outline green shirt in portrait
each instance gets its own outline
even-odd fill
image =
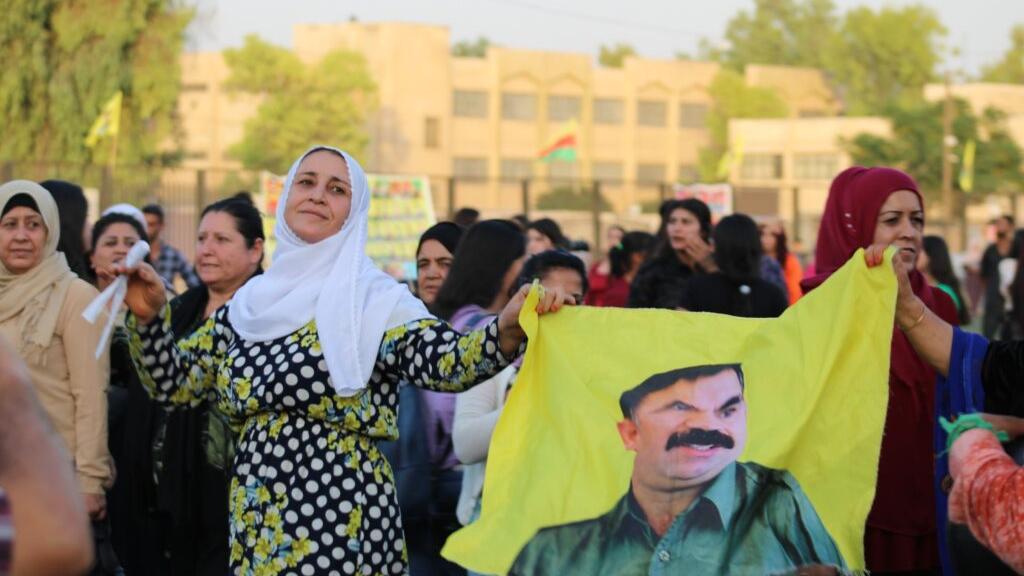
[[[775,470],[751,463],[733,463],[723,470],[688,508],[676,518],[663,537],[656,536],[630,490],[608,513],[596,518],[540,530],[520,552],[510,573],[514,575],[614,574],[623,576],[684,574],[700,576],[788,574],[796,567],[811,564],[825,564],[845,569],[845,562],[810,502],[794,477],[785,471]]]

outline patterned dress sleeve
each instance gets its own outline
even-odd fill
[[[403,380],[424,389],[446,392],[461,392],[494,375],[510,363],[501,353],[496,319],[477,330],[461,334],[445,322],[433,319],[422,319],[391,329],[384,336],[378,357],[378,369],[395,380]],[[520,347],[519,353],[525,350],[525,344]]]
[[[206,400],[211,399],[214,393],[217,367],[225,357],[227,348],[228,330],[225,323],[226,308],[222,308],[187,338],[176,342],[171,327],[171,309],[168,303],[161,311],[158,318],[146,325],[140,326],[135,316],[129,314],[126,325],[129,331],[131,356],[145,389],[157,403],[169,406],[195,406]]]
[[[994,435],[986,434],[970,448],[958,472],[950,498],[950,518],[955,522],[966,524],[978,541],[993,552],[1018,573],[1024,573],[1024,468],[1018,467],[1005,452]]]

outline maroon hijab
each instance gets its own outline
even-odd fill
[[[901,330],[894,329],[890,363],[890,397],[880,459],[878,483],[873,507],[868,519],[865,539],[868,570],[876,571],[922,570],[938,566],[934,484],[933,433],[935,406],[935,372],[918,357]],[[821,274],[803,281],[805,293],[818,286],[849,260],[856,250],[872,245],[881,207],[892,193],[902,190],[913,191],[925,206],[916,184],[911,177],[896,169],[852,167],[839,174],[832,183],[819,231],[816,250],[816,267]],[[938,298],[918,271],[909,274],[913,290],[927,306],[943,316],[948,314],[947,306],[938,306]]]

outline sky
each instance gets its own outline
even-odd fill
[[[453,42],[484,37],[499,45],[515,48],[575,52],[596,55],[601,44],[630,43],[643,57],[672,58],[678,51],[695,55],[701,38],[720,44],[727,22],[736,12],[753,9],[754,0],[341,0],[191,0],[198,9],[198,17],[190,29],[187,50],[206,51],[239,46],[246,35],[255,34],[282,46],[291,46],[293,24],[342,22],[354,17],[363,22],[397,21],[449,26]],[[998,60],[1008,47],[1010,30],[1014,24],[1024,24],[1024,0],[834,0],[841,11],[863,5],[875,8],[920,3],[933,7],[949,30],[948,41],[961,52],[952,62],[953,68],[974,75],[986,64]]]

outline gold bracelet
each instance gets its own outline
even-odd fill
[[[904,332],[908,332],[916,327],[920,324],[925,321],[925,315],[928,314],[928,306],[925,302],[921,302],[921,316],[918,317],[918,320],[914,320],[912,324],[906,327],[907,328],[900,327]]]

